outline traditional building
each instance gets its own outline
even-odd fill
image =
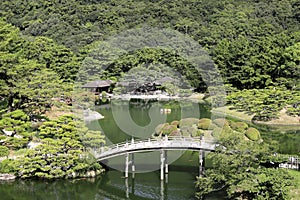
[[[110,92],[110,88],[113,82],[110,80],[98,80],[91,82],[84,84],[86,85],[81,86],[81,88],[84,88],[90,90],[90,91],[96,93],[94,94],[99,94],[104,91],[106,92]]]

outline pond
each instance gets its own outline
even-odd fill
[[[0,183],[0,188],[1,200],[82,200],[120,200],[124,199],[139,200],[167,199],[178,200],[191,200],[195,199],[194,195],[195,191],[194,183],[195,171],[191,171],[187,172],[174,169],[170,171],[168,181],[168,183],[162,182],[159,179],[158,173],[154,172],[149,173],[137,174],[134,179],[124,179],[121,172],[113,170],[106,172],[103,176],[91,179],[61,180],[50,181],[34,180],[17,180],[13,182],[5,183]],[[222,199],[220,194],[214,194],[208,197],[209,200],[213,200]]]
[[[101,120],[89,122],[88,125],[91,129],[100,130],[106,135],[107,145],[124,141],[129,140],[133,137],[136,138],[148,138],[153,134],[155,127],[159,124],[189,117],[202,118],[217,118],[220,116],[214,115],[212,116],[210,104],[204,102],[200,103],[189,101],[167,101],[145,100],[133,100],[135,99],[129,101],[117,100],[96,107],[95,109],[106,117]],[[260,130],[263,140],[268,142],[273,139],[279,143],[279,153],[296,154],[300,151],[300,128],[293,126],[263,125],[249,124]],[[171,112],[164,112],[170,108]],[[232,120],[237,120],[235,119],[229,118]]]
[[[133,180],[131,173],[128,179],[124,179],[124,157],[121,156],[110,160],[106,164],[110,169],[102,176],[92,179],[62,180],[49,181],[37,180],[18,180],[14,182],[6,183],[0,183],[0,200],[50,200],[54,199],[59,200],[104,199],[108,200],[133,199],[162,199],[183,200],[195,199],[195,180],[199,172],[198,163],[198,152],[179,151],[169,153],[168,157],[170,164],[169,173],[164,181],[160,181],[159,162],[159,152],[145,153],[138,153],[136,156],[136,168],[137,172]],[[197,103],[189,101],[176,101],[132,100],[128,101],[116,100],[105,104],[99,105],[94,109],[104,116],[104,119],[88,122],[89,129],[100,130],[105,134],[107,145],[137,138],[148,138],[153,134],[155,127],[159,124],[176,120],[187,117],[204,118],[212,118],[209,104],[203,103]],[[267,126],[255,126],[261,131],[263,139],[267,141],[274,139],[278,141],[280,145],[280,151],[283,153],[297,153],[299,150],[300,138],[299,131],[293,130],[284,133],[279,131],[275,128]],[[206,199],[222,199],[224,195],[222,192],[213,194]]]

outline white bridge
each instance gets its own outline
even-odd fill
[[[112,146],[103,147],[98,150],[94,150],[94,154],[96,158],[100,162],[107,159],[122,155],[125,155],[125,177],[128,178],[128,173],[129,165],[133,166],[132,167],[132,172],[135,173],[134,153],[152,151],[161,151],[161,180],[165,179],[164,178],[164,167],[165,169],[165,173],[168,173],[167,151],[172,150],[186,150],[199,151],[199,165],[200,176],[203,172],[204,151],[214,151],[216,146],[216,142],[212,140],[206,140],[199,137],[163,137],[161,138],[150,138],[142,140],[136,140],[132,139],[129,143],[128,141],[121,143],[110,145]],[[131,161],[129,161],[129,155],[131,155]]]

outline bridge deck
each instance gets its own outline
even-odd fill
[[[101,149],[94,152],[96,157],[98,161],[122,155],[126,153],[141,152],[160,150],[160,149],[167,150],[191,150],[196,151],[200,150],[209,151],[214,151],[216,145],[215,141],[211,140],[202,140],[198,137],[165,137],[163,138],[150,138],[143,140],[132,140],[129,142],[125,142],[116,144],[106,147],[101,148]]]

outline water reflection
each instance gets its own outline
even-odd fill
[[[121,199],[140,200],[145,200],[160,199],[165,200],[169,199],[176,200],[194,200],[195,190],[194,184],[196,173],[192,172],[176,171],[170,171],[168,179],[168,183],[159,180],[159,172],[155,172],[143,174],[136,174],[133,180],[131,176],[127,179],[122,178],[123,173],[116,171],[110,171],[101,177],[92,179],[62,180],[48,181],[50,180],[18,180],[8,183],[0,183],[0,196],[1,200],[72,200],[87,200],[91,199],[96,200],[117,200]]]

